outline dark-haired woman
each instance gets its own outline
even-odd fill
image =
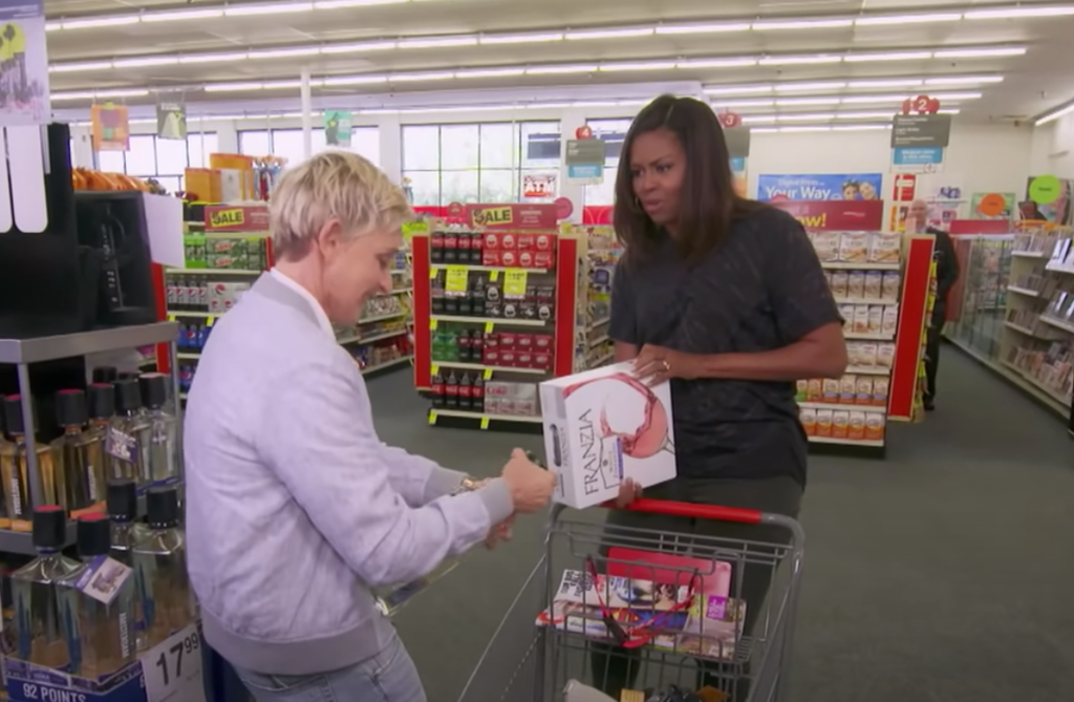
[[[735,195],[728,151],[720,124],[709,105],[693,99],[661,96],[644,108],[634,120],[624,142],[617,178],[613,225],[626,250],[614,278],[610,330],[617,361],[634,360],[636,374],[652,383],[671,382],[678,478],[646,491],[648,497],[754,509],[797,517],[806,479],[807,439],[798,418],[794,385],[797,379],[841,377],[848,363],[841,319],[816,254],[802,226],[788,214]],[[614,510],[607,519],[611,525],[738,539],[778,541],[787,535],[760,527],[745,527]],[[618,700],[620,688],[630,688],[638,671],[624,650],[594,656],[594,682]],[[746,565],[741,592],[747,603],[745,633],[751,634],[770,586],[771,567]],[[638,492],[631,486],[624,490],[620,502],[629,502]],[[745,699],[745,685],[738,684],[735,697]]]

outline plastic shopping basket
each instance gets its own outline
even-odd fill
[[[707,685],[720,691],[719,696],[734,702],[785,701],[805,536],[799,522],[789,517],[750,510],[639,498],[629,510],[682,518],[683,534],[566,518],[564,506],[554,506],[549,520],[546,550],[505,615],[462,693],[460,702],[548,702],[565,700],[564,689],[571,680],[597,687],[618,701],[620,689],[667,691],[672,685],[691,691]],[[731,599],[709,596],[722,586]],[[753,540],[750,531],[759,531],[769,540]]]

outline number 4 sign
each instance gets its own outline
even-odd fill
[[[174,634],[142,656],[142,663],[146,694],[148,702],[206,702],[202,676],[202,646],[201,635],[196,625],[191,625]]]

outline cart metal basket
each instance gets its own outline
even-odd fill
[[[675,686],[691,692],[705,686],[717,689],[716,698],[739,702],[785,702],[805,535],[799,523],[789,517],[750,510],[640,498],[628,509],[675,518],[683,533],[619,526],[592,520],[591,512],[572,512],[569,519],[563,506],[554,507],[549,519],[546,550],[505,615],[461,695],[459,702],[572,702],[564,690],[573,680],[600,689],[619,702],[621,689],[664,692]],[[706,601],[702,584],[723,577],[731,598],[722,605],[709,599],[711,610],[690,610],[691,621],[710,628],[684,635],[671,619],[681,623],[687,612],[675,612],[675,592],[693,602]],[[565,569],[604,585],[580,589],[595,601],[554,606]],[[636,599],[620,624],[621,612],[612,608],[617,596]],[[626,576],[627,592],[608,590],[613,582],[602,574]],[[645,583],[671,583],[670,592],[657,585],[646,590]]]

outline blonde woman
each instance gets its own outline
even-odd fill
[[[391,291],[390,264],[402,243],[400,226],[411,214],[404,194],[370,163],[351,152],[325,152],[284,173],[272,199],[271,225],[277,263],[217,325],[201,357],[185,415],[189,573],[201,605],[205,638],[234,667],[251,693],[260,701],[425,702],[419,675],[391,624],[378,610],[369,588],[409,581],[433,571],[442,561],[484,540],[516,512],[533,512],[548,504],[555,478],[516,451],[497,479],[479,482],[379,441],[373,425],[369,398],[359,369],[335,340],[332,323],[354,324],[369,297]]]

